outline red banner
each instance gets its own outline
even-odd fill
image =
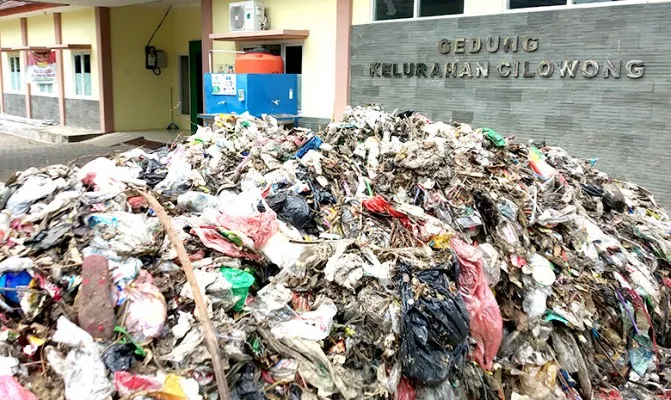
[[[53,84],[56,80],[56,57],[55,53],[51,51],[47,52],[40,52],[32,51],[28,53],[28,62],[26,74],[28,83],[41,84]]]

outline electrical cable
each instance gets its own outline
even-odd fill
[[[146,46],[149,46],[151,42],[162,25],[167,17],[172,8],[172,6],[169,6],[165,14],[160,22],[154,31],[149,40]]]

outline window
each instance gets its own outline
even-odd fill
[[[91,79],[91,58],[90,54],[81,53],[81,54],[73,54],[73,60],[75,76],[75,95],[82,96],[92,96]]]
[[[374,4],[375,8],[374,13],[374,19],[378,21],[418,17],[424,17],[463,14],[464,6],[464,0],[375,0]]]
[[[622,0],[509,0],[509,9],[515,9],[530,8],[539,7],[556,6],[569,5],[584,4],[599,3],[620,1]]]
[[[53,87],[54,85],[50,83],[41,83],[37,84],[38,93],[50,94],[54,92]]]
[[[9,59],[10,73],[10,82],[11,82],[10,86],[11,90],[17,92],[22,90],[22,81],[20,61],[20,57],[17,55],[11,55],[7,58]]]

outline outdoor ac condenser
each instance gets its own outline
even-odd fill
[[[264,20],[264,7],[262,2],[254,0],[246,1],[229,4],[229,20],[230,32],[258,31],[262,30],[262,24]]]

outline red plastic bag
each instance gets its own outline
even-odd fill
[[[368,211],[379,214],[386,215],[399,219],[404,226],[409,229],[411,228],[411,223],[407,215],[394,209],[389,202],[379,195],[377,195],[369,199],[363,201],[362,204]]]
[[[31,392],[27,389],[22,386],[13,376],[5,375],[0,377],[0,399],[7,400],[38,400],[36,396]]]
[[[623,400],[623,398],[619,390],[615,389],[607,389],[603,388],[598,390],[595,394],[594,399],[597,400]]]
[[[469,312],[470,320],[470,335],[477,342],[473,358],[486,370],[490,370],[495,357],[502,341],[502,319],[499,308],[493,293],[489,287],[485,276],[481,254],[475,247],[471,246],[457,238],[453,238],[450,243],[452,250],[456,253],[460,267],[458,283],[459,289]]]
[[[117,371],[114,375],[114,382],[116,390],[120,396],[126,396],[133,393],[144,391],[152,392],[161,390],[164,384],[160,382],[153,376],[134,375],[125,371]]]
[[[230,257],[241,258],[257,261],[261,258],[258,255],[254,254],[243,247],[235,244],[222,236],[219,232],[216,227],[204,226],[205,227],[193,228],[193,229],[203,244],[207,247]]]
[[[415,390],[410,381],[406,377],[402,377],[397,388],[396,396],[396,400],[416,400],[416,394]]]
[[[234,216],[223,214],[217,217],[217,222],[225,229],[241,233],[253,240],[254,246],[258,249],[264,246],[273,234],[277,231],[279,226],[275,212],[268,209],[265,213],[257,212],[250,215],[240,216]]]

